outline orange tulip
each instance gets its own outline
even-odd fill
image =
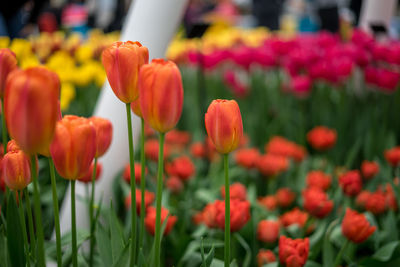
[[[143,116],[141,111],[140,102],[139,98],[137,99],[131,103],[131,109],[137,116],[142,118]]]
[[[139,75],[140,105],[143,117],[146,123],[148,123],[152,128],[161,133],[167,132],[175,127],[182,113],[183,99],[183,87],[180,72],[176,64],[171,61],[165,61],[162,59],[154,59],[151,63],[144,66],[142,68]]]
[[[237,148],[242,137],[243,133],[243,128],[241,115],[239,107],[235,100],[224,100],[218,99],[212,101],[205,115],[205,122],[206,128],[208,135],[214,144],[216,149],[219,153],[226,154],[232,151]]]
[[[109,120],[99,117],[92,117],[88,119],[91,121],[95,128],[96,132],[96,153],[95,157],[100,157],[105,154],[105,153],[108,149],[111,143],[112,139],[113,129],[112,124]]]
[[[53,72],[43,67],[35,67],[24,70],[15,71],[9,75],[6,86],[4,98],[5,110],[5,115],[7,126],[10,136],[14,139],[24,152],[28,154],[34,154],[38,153],[47,154],[48,148],[53,138],[56,123],[58,119],[59,111],[59,98],[60,82],[58,76]]]
[[[96,151],[96,131],[94,126],[88,119],[71,115],[66,115],[62,120],[57,123],[55,135],[50,147],[50,151],[56,168],[59,174],[64,178],[71,180],[75,180],[86,174],[94,158]]]
[[[112,89],[117,97],[124,103],[130,103],[137,99],[139,95],[138,84],[138,77],[140,68],[145,64],[147,64],[149,56],[147,48],[143,46],[138,42],[126,41],[128,42],[116,42],[102,52],[102,63],[105,69],[108,80]]]
[[[25,188],[31,181],[30,160],[28,155],[21,150],[14,150],[5,154],[2,160],[2,173],[5,184],[12,190],[21,190]]]
[[[14,70],[17,69],[17,60],[15,55],[10,49],[6,48],[2,48],[1,50],[0,48],[0,97],[3,97],[6,84],[7,77],[9,73],[10,73]]]

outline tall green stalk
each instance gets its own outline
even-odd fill
[[[76,226],[76,219],[75,200],[75,185],[76,181],[75,180],[71,180],[71,220],[72,248],[72,259],[73,267],[78,267],[77,258],[77,245]]]
[[[136,225],[137,221],[136,202],[136,183],[135,178],[134,157],[133,138],[131,117],[131,113],[130,104],[128,103],[126,104],[127,122],[128,131],[129,145],[130,167],[130,174],[131,196],[131,247],[130,262],[130,266],[134,266],[136,262],[135,260],[136,256],[136,231],[137,227]]]
[[[23,192],[24,192],[24,194],[26,202],[26,206],[28,218],[29,232],[30,240],[30,244],[31,256],[32,254],[34,258],[35,257],[35,253],[36,243],[34,231],[33,217],[32,214],[30,198],[27,188],[25,188]]]
[[[25,252],[27,261],[27,265],[28,267],[30,266],[29,247],[27,235],[26,224],[24,209],[22,199],[22,190],[18,192],[16,191],[15,190],[16,198],[17,198],[19,203],[18,202],[19,211],[23,237],[25,248]]]
[[[350,243],[348,239],[346,239],[343,244],[335,260],[334,266],[337,267],[335,266],[340,266],[343,256],[343,255],[347,248],[349,244]]]
[[[155,265],[156,267],[160,267],[160,258],[161,238],[161,210],[162,198],[163,176],[163,168],[164,162],[163,164],[164,154],[163,155],[164,140],[165,134],[160,132],[159,137],[159,142],[158,165],[157,185],[156,198],[156,215],[155,238],[155,255],[154,253]]]
[[[97,167],[97,157],[95,157],[94,162],[94,166],[92,176],[92,187],[89,211],[90,215],[90,253],[89,266],[93,266],[94,248],[95,239],[94,234],[95,230],[94,215],[94,206],[95,190],[95,186]]]
[[[54,213],[54,224],[56,236],[56,240],[57,260],[57,265],[60,267],[62,266],[61,236],[60,229],[59,211],[58,200],[57,190],[56,185],[55,170],[53,161],[51,157],[48,157],[48,161],[50,169],[51,182],[52,190],[53,205]]]
[[[145,207],[145,163],[144,142],[145,138],[144,133],[144,121],[142,117],[141,119],[141,136],[140,143],[141,149],[140,153],[141,163],[141,201],[140,218],[140,222],[139,243],[139,248],[143,248],[144,230]]]
[[[225,243],[224,260],[225,264],[224,265],[225,267],[229,267],[230,265],[230,189],[228,169],[228,154],[224,154],[224,162],[225,182]]]
[[[37,246],[37,260],[38,266],[43,267],[41,266],[46,266],[45,262],[44,243],[44,239],[42,219],[41,211],[40,192],[38,181],[37,172],[36,159],[36,155],[32,155],[31,158],[31,172],[34,190],[34,200],[35,220],[36,224]]]

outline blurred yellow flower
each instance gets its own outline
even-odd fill
[[[9,37],[5,36],[0,36],[0,48],[7,48],[9,46],[10,42],[10,41]]]
[[[63,111],[67,110],[72,100],[75,98],[76,94],[75,88],[73,84],[69,83],[62,83],[61,86],[60,106],[60,107],[62,111]]]

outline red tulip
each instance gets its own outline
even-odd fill
[[[21,150],[15,150],[6,153],[3,158],[1,162],[2,166],[2,176],[6,185],[12,190],[21,190],[27,187],[31,180],[31,173],[30,166],[31,162],[29,156]]]
[[[168,175],[172,176],[176,176],[180,178],[181,180],[186,181],[190,179],[195,173],[195,167],[193,163],[188,156],[181,156],[179,157],[174,159],[171,163],[167,163],[165,168]]]
[[[161,133],[167,132],[175,127],[181,116],[183,104],[183,89],[180,71],[173,61],[165,61],[162,59],[153,59],[151,63],[143,66],[140,71],[139,77],[140,103],[143,118],[152,128]]]
[[[289,168],[289,161],[287,157],[278,155],[269,154],[265,154],[265,155],[260,156],[257,163],[257,167],[260,172],[265,176],[275,176],[285,171]]]
[[[272,211],[276,209],[278,204],[275,196],[266,196],[258,199],[258,203],[266,208],[267,210]]]
[[[366,210],[371,212],[375,215],[378,215],[384,213],[386,210],[386,198],[384,193],[379,191],[377,191],[373,193],[369,195],[369,196],[365,203],[365,208]]]
[[[208,108],[207,112],[205,115],[205,122],[207,133],[215,147],[218,152],[222,154],[226,154],[236,149],[238,146],[243,135],[243,129],[242,120],[239,107],[235,100],[223,100],[219,99],[213,101]]]
[[[352,242],[357,243],[361,243],[365,241],[375,232],[376,228],[375,226],[371,226],[364,214],[361,214],[347,207],[345,215],[343,219],[342,226],[341,225],[343,235]]]
[[[325,191],[329,189],[331,185],[331,176],[321,171],[312,171],[308,173],[306,179],[306,183],[308,187],[316,187],[321,189]]]
[[[280,217],[280,221],[282,225],[286,227],[296,224],[301,228],[303,228],[305,225],[308,219],[308,215],[307,213],[300,210],[297,207],[292,210],[285,213]]]
[[[367,191],[362,191],[357,195],[356,200],[356,205],[361,208],[365,208],[366,203],[370,197],[371,196],[371,192]]]
[[[86,174],[94,158],[96,151],[96,131],[94,126],[88,119],[71,115],[66,115],[62,120],[57,123],[55,135],[50,147],[50,151],[56,168],[58,172],[64,179],[75,180]]]
[[[93,171],[94,167],[94,162],[93,162],[88,170],[84,176],[78,178],[79,181],[84,183],[88,184],[92,182]],[[102,173],[102,170],[103,168],[101,163],[97,163],[96,172],[95,182],[96,181],[98,181]]]
[[[193,143],[190,147],[190,151],[193,157],[198,158],[202,158],[206,156],[206,151],[205,146],[204,144],[200,142],[195,142],[197,143]]]
[[[300,267],[304,266],[307,260],[309,252],[309,238],[301,239],[291,239],[281,235],[279,242],[279,258],[282,265],[289,267]]]
[[[280,188],[276,193],[276,198],[279,206],[284,208],[288,207],[292,204],[295,199],[296,195],[291,189],[287,188]]]
[[[278,221],[267,220],[264,220],[260,221],[257,227],[257,239],[263,242],[268,243],[273,243],[278,239],[279,233],[280,225]]]
[[[154,202],[155,198],[155,194],[152,192],[146,190],[145,193],[145,209],[146,209]],[[140,189],[136,189],[136,210],[138,215],[140,214],[141,210],[141,191]],[[125,205],[127,209],[129,209],[131,205],[131,194],[129,194],[125,199]]]
[[[366,160],[362,162],[361,169],[362,174],[365,179],[372,179],[375,175],[379,173],[379,165],[377,162],[373,161],[366,161]]]
[[[305,157],[306,156],[306,152],[305,148],[299,145],[280,136],[275,136],[270,139],[270,140],[265,146],[265,152],[268,154],[283,156],[291,158],[298,162],[302,161]]]
[[[320,189],[315,187],[313,187],[303,191],[304,207],[304,209],[310,213],[312,215],[318,218],[323,218],[325,217],[332,211],[333,207],[333,201],[329,200],[328,201],[328,197],[326,193]]]
[[[105,153],[108,149],[110,145],[112,140],[113,128],[111,123],[109,120],[99,117],[92,117],[88,119],[94,125],[96,132],[96,153],[95,157],[100,157],[105,154]]]
[[[172,193],[177,194],[178,194],[183,191],[184,185],[181,179],[175,176],[171,176],[171,177],[167,179],[166,184],[166,186]]]
[[[345,194],[349,196],[354,196],[358,194],[361,191],[362,187],[362,182],[360,172],[357,170],[353,170],[347,172],[343,174],[339,177],[339,184]]]
[[[239,183],[235,183],[231,185],[230,186],[230,199],[236,199],[244,201],[247,199],[247,195],[246,188],[243,184]],[[225,188],[223,185],[220,190],[222,198],[225,199]]]
[[[393,148],[392,148],[388,150],[385,150],[384,155],[386,159],[392,167],[395,167],[399,165],[400,163],[400,146],[398,146]]]
[[[0,48],[0,95],[1,99],[4,95],[4,91],[6,86],[6,81],[8,76],[13,70],[17,69],[17,60],[15,54],[10,49],[6,48],[2,48],[1,50]]]
[[[245,167],[243,168],[250,169],[256,167],[256,164],[260,156],[260,152],[255,148],[243,148],[236,151],[235,156],[236,163],[240,166]]]
[[[130,174],[130,164],[126,164],[124,169],[123,176],[124,180],[129,184],[130,184],[131,175]],[[141,164],[139,163],[135,163],[135,182],[138,183],[141,181]],[[145,169],[145,174],[149,173],[148,172],[147,166]]]
[[[235,232],[240,230],[248,221],[250,218],[250,201],[243,201],[236,199],[230,199],[230,228],[231,232]],[[220,229],[225,229],[225,201],[216,200],[215,202],[216,214],[215,221],[217,225]]]
[[[150,139],[145,141],[145,154],[147,158],[154,161],[158,161],[159,144],[158,140],[154,139]],[[168,158],[170,153],[170,147],[168,144],[164,143],[164,159]]]
[[[272,263],[276,261],[276,258],[274,253],[270,250],[260,249],[259,253],[257,255],[257,259],[258,267],[261,267],[269,263]]]
[[[58,103],[60,84],[59,80],[56,74],[43,67],[35,67],[24,70],[14,71],[9,77],[7,81],[4,98],[5,112],[5,116],[8,130],[10,135],[27,154],[33,154],[40,153],[48,156],[49,145],[52,141],[59,113],[59,103]]]
[[[318,126],[314,128],[307,134],[307,139],[310,144],[314,149],[319,150],[326,150],[332,148],[335,144],[336,143],[337,135],[336,131],[323,126]]]
[[[156,209],[153,207],[149,207],[145,218],[145,226],[147,230],[150,234],[154,236],[155,232],[155,231]],[[172,229],[177,220],[177,216],[169,216],[166,225],[164,232],[164,235],[167,235]],[[161,225],[163,224],[169,213],[170,212],[166,209],[162,207],[161,214]]]
[[[139,71],[142,66],[148,63],[149,56],[147,48],[143,46],[138,42],[126,41],[128,42],[116,42],[102,52],[102,62],[106,72],[109,83],[116,96],[124,103],[130,103],[137,99],[139,95],[138,83]]]

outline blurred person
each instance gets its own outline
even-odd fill
[[[10,0],[8,1],[3,1],[0,5],[0,36],[9,36],[10,38],[23,37],[28,35],[34,32],[36,28],[36,24],[41,10],[48,0]]]
[[[263,26],[267,27],[271,30],[279,30],[279,22],[280,18],[283,8],[284,0],[253,0],[253,13],[257,20],[258,26]]]

